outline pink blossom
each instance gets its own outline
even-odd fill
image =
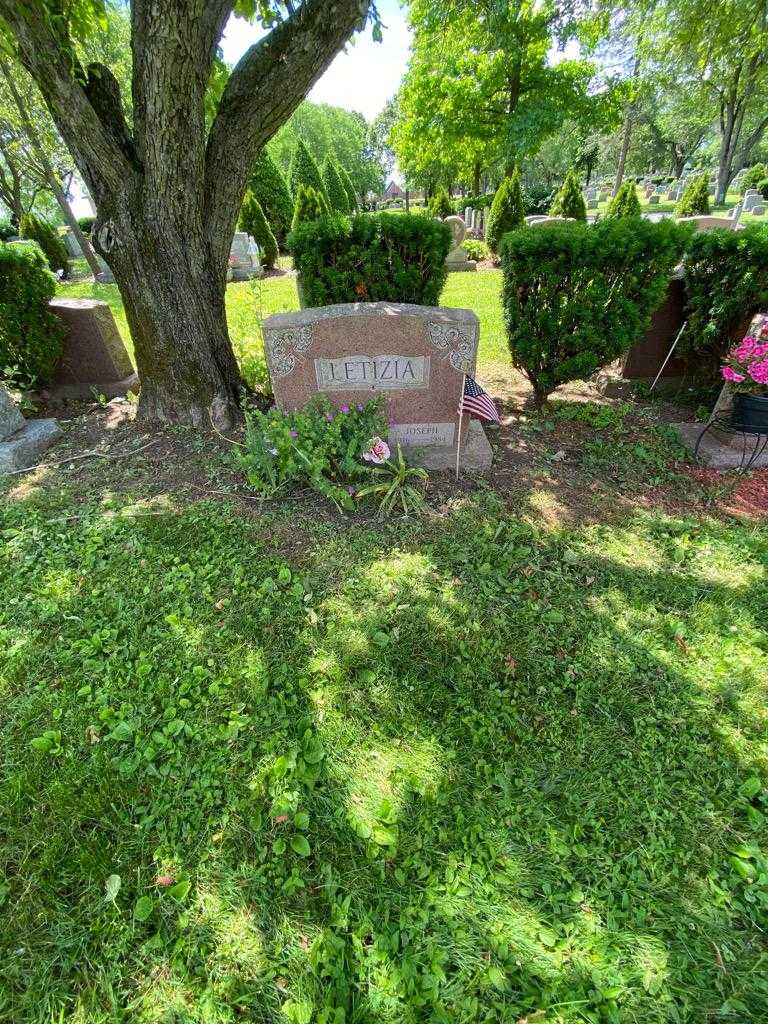
[[[372,462],[376,464],[382,464],[390,458],[391,452],[389,447],[385,441],[378,437],[372,439],[370,449],[362,454],[362,458],[366,461]]]
[[[749,366],[748,371],[753,380],[758,383],[768,385],[768,358],[760,362],[754,362]]]
[[[745,379],[744,375],[738,373],[729,366],[725,366],[720,370],[724,379],[734,382],[741,382]]]
[[[340,407],[340,409],[341,413],[346,414],[347,414],[351,411],[349,406],[345,404]]]
[[[752,336],[747,335],[742,341],[732,352],[732,356],[740,361],[743,361],[753,354],[753,351],[757,343],[756,339]]]
[[[168,887],[175,883],[175,878],[170,875],[159,875],[156,880],[156,884],[161,887]]]
[[[347,492],[350,496],[354,496],[356,493],[356,488],[352,486],[348,486],[347,488]]]

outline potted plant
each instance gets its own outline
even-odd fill
[[[721,371],[724,379],[729,382],[734,392],[734,401],[731,417],[731,424],[734,429],[752,434],[768,434],[768,315],[759,314],[753,320],[748,333],[737,347],[731,350]]]

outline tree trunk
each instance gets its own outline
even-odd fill
[[[479,161],[475,161],[473,167],[473,194],[477,197],[480,193],[480,186],[481,166]]]
[[[633,99],[628,105],[625,115],[622,142],[613,193],[615,197],[623,181],[625,167],[631,139],[635,109],[635,103]],[[640,62],[639,57],[635,57],[632,75],[634,81],[639,76]]]
[[[209,128],[205,116],[206,91],[217,48],[235,0],[207,0],[203,3],[131,1],[132,125],[126,120],[117,79],[104,65],[80,66],[57,20],[40,16],[39,5],[0,0],[0,17],[15,36],[23,63],[34,79],[98,209],[92,242],[111,267],[124,301],[142,383],[139,410],[142,418],[226,428],[237,418],[241,379],[227,332],[224,299],[229,248],[249,174],[257,154],[292,113],[355,30],[362,29],[369,19],[369,0],[303,0],[246,51],[230,74]]]
[[[150,199],[134,194],[118,207],[99,207],[93,231],[94,244],[112,270],[123,299],[141,385],[138,413],[141,418],[197,426],[214,426],[220,430],[228,429],[237,421],[242,385],[239,369],[228,336],[225,307],[226,271],[205,241],[194,190],[187,197],[177,197],[173,223],[164,222]]]

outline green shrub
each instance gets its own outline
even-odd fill
[[[503,235],[507,232],[523,225],[525,220],[519,173],[516,169],[512,175],[504,178],[495,196],[489,212],[485,233],[487,245],[493,254],[497,256]]]
[[[768,200],[768,176],[759,182],[755,187],[759,190],[764,199]]]
[[[361,458],[375,437],[386,437],[388,427],[382,398],[371,399],[364,404],[336,409],[325,396],[318,396],[302,409],[285,414],[276,408],[263,412],[251,407],[245,409],[245,449],[235,456],[249,486],[262,495],[273,496],[299,486],[310,486],[342,507],[352,508],[354,489],[350,482],[371,478],[371,469]]]
[[[56,281],[48,267],[44,254],[37,246],[0,244],[0,376],[26,386],[35,383],[46,383],[51,377],[61,353],[64,331],[61,321],[50,311],[48,303],[55,293]]]
[[[474,209],[483,209],[488,208],[492,205],[496,192],[488,192],[490,193],[464,197],[461,201],[462,207],[470,207]]]
[[[279,244],[284,246],[287,235],[290,230],[294,209],[294,205],[285,178],[265,148],[259,155],[254,165],[249,181],[248,187],[260,204],[265,215]]]
[[[522,192],[524,212],[526,216],[541,215],[547,214],[554,200],[551,186],[542,183],[524,185]]]
[[[742,180],[742,194],[751,188],[758,188],[760,182],[768,176],[768,169],[764,163],[757,163],[751,167],[745,174]]]
[[[676,215],[682,217],[708,215],[710,211],[708,178],[707,174],[702,174],[691,180],[683,192],[675,208]]]
[[[348,196],[337,167],[330,157],[326,157],[323,167],[322,176],[330,212],[334,213],[349,214],[350,210]]]
[[[90,235],[97,218],[91,215],[92,216],[83,216],[77,219],[78,226],[85,235]]]
[[[487,260],[491,254],[488,246],[485,242],[478,240],[467,239],[462,243],[462,247],[466,252],[469,259],[479,262]]]
[[[631,181],[624,181],[618,190],[615,196],[611,199],[606,217],[615,219],[641,216],[641,206],[635,183]]]
[[[298,226],[303,223],[316,220],[327,215],[329,211],[323,194],[318,192],[310,186],[300,185],[297,192],[295,207],[291,228],[291,235]],[[291,244],[289,235],[287,241],[289,249]]]
[[[305,305],[313,307],[337,303],[364,301],[391,301],[436,306],[447,277],[445,262],[451,243],[451,232],[446,224],[418,214],[361,214],[352,218],[336,216],[301,225],[289,237]]]
[[[716,230],[695,233],[688,244],[683,264],[687,303],[688,327],[680,342],[681,352],[696,356],[696,363],[708,370],[716,369],[743,325],[758,311],[768,307],[768,226],[758,225],[740,231]]]
[[[347,195],[350,213],[356,213],[359,209],[359,203],[352,180],[348,172],[343,166],[339,166],[339,173]]]
[[[557,224],[510,232],[501,244],[504,275],[503,301],[508,342],[514,365],[526,374],[534,389],[538,406],[556,387],[572,379],[584,379],[628,350],[648,326],[651,315],[666,293],[671,272],[680,256],[690,230],[668,221],[655,224],[642,220],[616,219],[590,226],[576,223]]]
[[[261,260],[266,269],[274,269],[278,255],[278,247],[277,242],[260,204],[250,189],[245,195],[241,209],[240,218],[240,225],[241,229],[251,235],[259,247]]]
[[[445,188],[440,188],[430,200],[427,205],[428,210],[431,216],[443,219],[454,214],[454,206]]]
[[[312,188],[327,201],[320,171],[304,142],[300,139],[297,143],[291,163],[289,174],[289,186],[294,198],[297,198],[300,184]]]
[[[39,245],[47,260],[50,268],[54,272],[61,270],[65,277],[69,270],[68,253],[57,233],[47,222],[31,213],[23,215],[20,224],[20,236],[34,241]]]
[[[8,220],[0,220],[0,241],[5,242],[17,235],[17,231],[13,224]]]
[[[556,195],[549,212],[551,216],[558,216],[582,221],[586,221],[586,207],[578,175],[575,169],[571,168],[567,173],[562,185]]]

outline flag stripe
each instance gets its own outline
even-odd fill
[[[464,390],[460,406],[460,410],[478,418],[490,422],[500,423],[500,417],[493,401],[487,393],[469,374],[465,376]]]

